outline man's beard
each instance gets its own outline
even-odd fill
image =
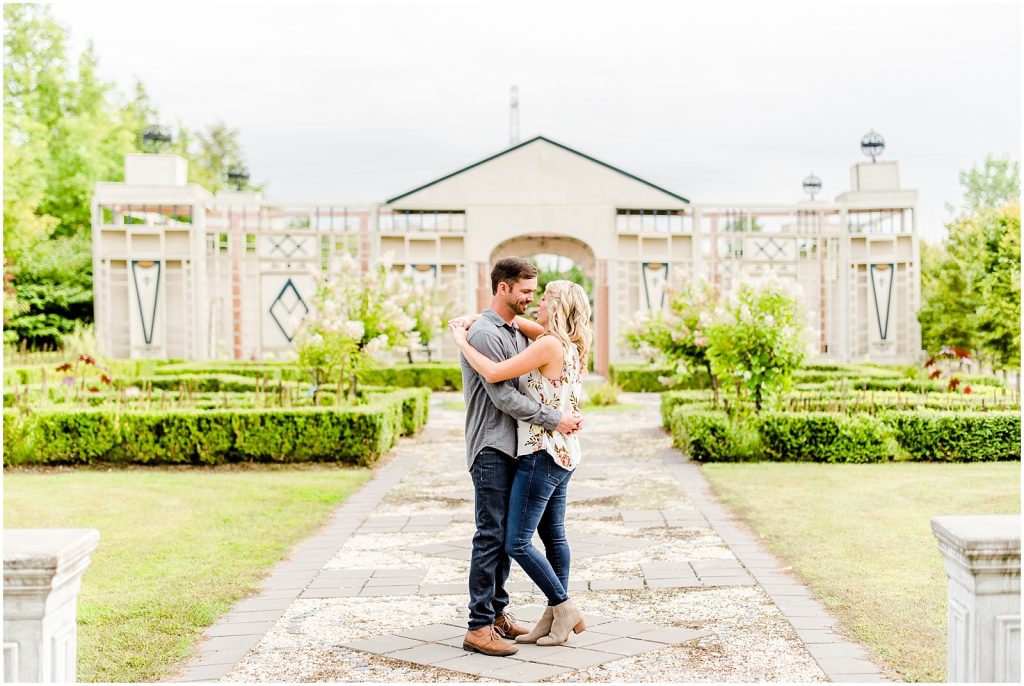
[[[530,303],[516,298],[510,298],[505,300],[507,305],[508,305],[509,309],[519,315],[525,314]]]

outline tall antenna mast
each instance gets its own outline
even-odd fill
[[[510,109],[509,132],[509,147],[518,145],[520,138],[518,87],[512,84],[510,94]]]

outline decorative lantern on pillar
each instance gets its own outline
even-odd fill
[[[143,130],[141,136],[143,149],[147,152],[153,153],[157,153],[166,148],[172,142],[172,137],[168,128],[158,125],[150,125]]]
[[[813,172],[803,180],[802,185],[804,192],[808,194],[811,200],[814,200],[815,196],[822,189],[822,180],[813,173]]]
[[[863,153],[871,158],[873,163],[876,162],[877,157],[881,155],[885,148],[885,142],[883,137],[872,129],[861,139],[861,149]]]
[[[234,164],[229,167],[226,173],[227,178],[230,184],[234,185],[237,190],[241,190],[248,182],[250,177],[248,169],[244,165],[239,163],[240,164]]]

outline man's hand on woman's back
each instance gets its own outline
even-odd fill
[[[583,417],[579,412],[575,412],[564,413],[563,412],[556,431],[564,435],[570,435],[575,433],[581,429],[583,424]]]

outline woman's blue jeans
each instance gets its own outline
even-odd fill
[[[519,564],[548,599],[548,604],[552,606],[566,601],[570,566],[570,551],[564,527],[568,483],[573,472],[558,466],[546,450],[519,457],[510,498],[505,544],[506,553]],[[532,538],[536,531],[545,547],[545,556],[532,544]]]

